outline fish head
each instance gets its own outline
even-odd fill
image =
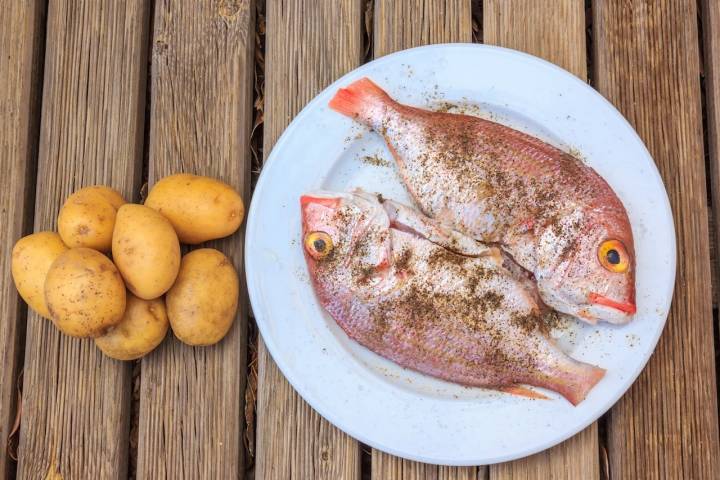
[[[632,232],[625,210],[601,208],[583,214],[571,222],[571,240],[561,252],[553,251],[553,257],[547,260],[548,265],[542,278],[538,278],[538,287],[545,302],[558,311],[582,318],[590,323],[604,321],[615,324],[624,324],[631,320],[636,311],[635,294],[635,256]]]
[[[388,215],[375,195],[360,191],[349,193],[318,191],[302,195],[300,199],[302,218],[303,247],[310,274],[319,292],[326,291],[340,283],[352,288],[366,283],[386,271],[389,263],[391,248],[390,223]]]

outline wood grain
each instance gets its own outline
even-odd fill
[[[91,0],[79,1],[56,0],[49,3],[35,213],[35,230],[54,229],[59,208],[67,195],[81,186],[100,183],[113,186],[129,198],[140,188],[149,12],[145,1],[99,3]],[[126,477],[130,399],[130,365],[105,358],[91,341],[65,337],[47,321],[31,313],[28,317],[24,379],[23,415],[18,478],[44,478],[49,472],[61,474],[65,478],[122,478]]]
[[[507,479],[522,480],[545,479],[566,479],[570,480],[581,479],[585,480],[598,479],[600,475],[598,452],[598,444],[597,423],[594,424],[573,437],[554,447],[537,454],[516,461],[493,465],[489,466],[489,479],[494,480]]]
[[[480,480],[486,478],[487,472],[486,467],[457,467],[441,466],[411,461],[373,449],[372,454],[371,478],[378,480],[393,480],[397,479],[408,480]]]
[[[550,9],[547,3],[533,0],[515,0],[509,1],[485,0],[483,4],[483,39],[484,43],[516,49],[541,57],[562,67],[584,80],[587,76],[584,2],[580,0],[564,0],[553,2]],[[521,460],[490,466],[490,478],[494,480],[544,478],[599,479],[599,469],[597,424],[594,423],[583,432],[553,448]]]
[[[374,22],[373,53],[376,58],[401,50],[428,44],[472,41],[472,21],[470,0],[465,1],[449,0],[384,0],[375,2]],[[372,449],[372,478],[376,480],[407,480],[442,479],[453,480],[485,478],[487,472],[486,468],[466,467],[442,467],[407,460]]]
[[[250,158],[249,140],[252,115],[252,90],[255,6],[252,1],[180,3],[162,0],[155,4],[153,41],[149,152],[149,184],[171,173],[186,172],[219,178],[233,186],[247,201],[249,196]],[[232,260],[241,278],[241,300],[236,319],[229,333],[219,344],[209,347],[189,347],[170,335],[156,351],[143,359],[140,398],[138,478],[238,478],[244,475],[244,451],[241,440],[246,366],[247,308],[244,281],[242,232],[230,237],[207,244],[220,250]]]
[[[550,3],[537,0],[483,0],[483,42],[527,52],[556,64],[584,80],[587,78],[587,62],[585,32],[585,9],[583,0],[556,0]]]
[[[45,21],[45,3],[38,0],[25,3],[10,2],[0,16],[0,52],[7,52],[0,55],[0,117],[3,121],[0,131],[0,176],[5,184],[0,190],[0,259],[0,363],[0,469],[0,479],[8,478],[14,467],[4,447],[14,423],[17,405],[17,375],[22,366],[21,355],[25,331],[26,309],[15,289],[11,274],[11,251],[16,241],[31,230],[34,196],[34,189],[39,129]]]
[[[429,44],[472,41],[472,25],[471,0],[381,0],[375,2],[375,9],[373,17],[374,24],[373,55],[377,58],[396,51]]]
[[[285,0],[268,2],[266,16],[267,33],[266,38],[264,151],[267,156],[278,137],[301,108],[326,86],[343,74],[359,65],[362,57],[362,2],[358,0]],[[287,382],[270,356],[264,344],[259,341],[259,353],[256,479],[302,480],[307,479],[358,479],[360,475],[360,451],[358,443],[322,418],[303,401]]]
[[[710,245],[712,282],[713,290],[713,302],[716,306],[720,301],[718,297],[718,280],[720,280],[720,263],[718,259],[717,240],[720,236],[720,171],[720,3],[716,0],[705,0],[701,2],[702,9],[701,13],[704,47],[705,100],[707,123],[707,136],[711,192],[713,209],[709,214],[711,239]]]
[[[599,91],[618,107],[638,132],[650,151],[663,177],[675,217],[678,251],[677,276],[674,299],[666,327],[653,356],[635,384],[612,410],[608,423],[608,443],[611,478],[720,478],[720,460],[711,302],[706,183],[703,155],[700,78],[696,1],[634,1],[623,2],[593,2],[595,77]]]

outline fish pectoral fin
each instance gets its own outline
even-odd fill
[[[499,391],[510,394],[524,397],[534,399],[549,400],[550,398],[541,393],[524,386],[520,385],[512,385],[498,388]]]
[[[392,227],[415,234],[449,250],[464,256],[475,257],[490,255],[497,255],[497,249],[482,243],[468,236],[454,230],[424,215],[416,210],[397,202],[390,200],[383,200],[382,204],[388,214]]]

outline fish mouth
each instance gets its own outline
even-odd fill
[[[635,314],[637,309],[635,304],[630,302],[619,302],[599,294],[593,292],[589,294],[588,298],[591,303],[608,307],[618,310],[629,315]]]

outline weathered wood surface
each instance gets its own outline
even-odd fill
[[[457,467],[441,466],[411,461],[404,459],[373,449],[371,461],[371,478],[375,480],[480,480],[487,478],[487,469],[483,467]]]
[[[584,0],[555,0],[551,4],[535,0],[483,0],[483,43],[492,44],[527,52],[556,64],[585,80],[587,76],[587,64],[585,31],[586,26]]]
[[[373,53],[376,58],[404,49],[430,44],[472,41],[472,25],[471,0],[382,0],[375,2],[375,9],[373,17]]]
[[[141,177],[149,12],[147,2],[137,1],[100,3],[93,1],[58,1],[49,3],[48,14],[35,212],[35,230],[54,229],[59,208],[68,194],[80,187],[100,183],[111,185],[131,199],[138,190]],[[61,474],[65,478],[125,478],[127,469],[130,398],[130,365],[105,358],[90,340],[74,339],[63,335],[48,321],[30,313],[27,326],[22,426],[18,478],[44,478],[49,472]]]
[[[591,480],[600,478],[600,465],[598,457],[598,442],[597,426],[595,423],[575,436],[552,448],[526,458],[510,462],[489,466],[489,480],[503,480],[507,479],[522,480],[545,479]]]
[[[472,32],[471,2],[467,0],[460,1],[454,0],[387,0],[375,2],[373,29],[373,56],[377,58],[400,50],[428,44],[455,42],[472,42]],[[407,460],[372,449],[372,479],[377,480],[426,480],[434,479],[459,480],[473,478],[485,478],[487,472],[486,468],[466,467],[441,467]]]
[[[714,304],[718,305],[718,287],[717,283],[720,278],[720,265],[717,254],[717,238],[720,238],[720,188],[720,3],[716,0],[703,0],[701,13],[704,47],[705,100],[707,120],[707,138],[711,184],[711,189],[713,209],[710,216],[710,237],[711,267]]]
[[[359,65],[362,58],[362,0],[325,1],[307,0],[268,1],[266,16],[265,97],[264,152],[266,157],[284,129],[305,104],[335,79]],[[274,363],[262,341],[259,341],[256,479],[302,480],[307,479],[356,479],[360,477],[360,450],[357,442],[330,424],[309,407],[292,388]]]
[[[553,2],[553,8],[542,2],[523,0],[502,1],[498,0],[485,0],[483,6],[483,42],[515,49],[535,55],[557,64],[585,81],[587,74],[584,1],[580,0],[565,0]],[[494,480],[506,479],[561,478],[573,479],[580,478],[591,480],[599,478],[599,469],[597,423],[594,423],[583,432],[553,448],[521,460],[490,466],[490,478]]]
[[[14,243],[22,236],[31,230],[34,198],[33,188],[38,145],[45,20],[45,3],[38,0],[24,3],[10,2],[0,16],[0,66],[0,117],[2,121],[0,128],[0,177],[4,180],[0,192],[0,300],[0,407],[0,478],[7,478],[14,467],[5,449],[5,442],[12,430],[17,409],[17,376],[22,367],[21,353],[26,321],[26,310],[15,289],[11,275],[11,254]]]
[[[720,478],[716,377],[713,348],[706,182],[703,154],[700,77],[696,1],[634,1],[624,2],[594,2],[594,76],[598,90],[618,107],[642,137],[663,176],[675,217],[679,256],[674,300],[665,330],[650,362],[633,386],[611,411],[608,426],[608,448],[611,478]]]
[[[9,278],[10,249],[17,238],[33,229],[52,229],[62,200],[76,188],[95,183],[111,184],[136,202],[142,175],[144,123],[150,121],[150,182],[173,171],[190,171],[223,177],[248,196],[252,69],[253,7],[251,0],[182,6],[166,0],[156,0],[152,42],[150,28],[151,3],[138,0],[111,2],[50,0],[46,43],[44,18],[47,1],[8,2],[0,16],[0,149],[0,222],[5,253],[0,260],[0,449],[14,420],[16,375],[20,369],[25,312]],[[719,478],[720,465],[709,272],[720,267],[710,262],[707,215],[719,215],[720,193],[720,2],[701,0],[703,39],[698,39],[696,3],[691,0],[610,2],[597,0],[593,4],[593,75],[597,88],[625,114],[646,142],[664,177],[676,218],[679,257],[676,295],[666,330],[647,369],[608,417],[608,454],[611,478]],[[130,366],[101,357],[91,342],[62,337],[48,322],[30,313],[27,320],[22,431],[17,478],[45,478],[48,473],[74,478],[127,478]],[[246,311],[241,311],[230,335],[217,348],[191,349],[170,338],[143,363],[138,478],[241,478],[244,474],[241,419],[246,353]],[[269,0],[264,145],[266,154],[293,117],[323,87],[362,62],[364,0]],[[359,444],[326,422],[293,392],[261,344],[256,478],[360,478]],[[484,42],[529,51],[586,79],[585,14],[583,1],[483,0]],[[451,468],[415,463],[373,450],[370,475],[373,479],[598,478],[599,468],[597,427],[593,426],[558,447],[526,459],[485,468]],[[428,43],[471,40],[470,0],[375,0],[372,25],[374,56]],[[700,75],[705,77],[710,187],[715,210],[707,211],[703,150]],[[233,258],[242,276],[241,235],[214,244]],[[152,118],[144,119],[148,54],[153,53]],[[0,479],[13,473],[3,452],[0,456]],[[704,69],[699,60],[698,42],[704,40]]]
[[[249,141],[252,117],[253,56],[255,6],[251,0],[234,2],[203,2],[185,3],[158,1],[155,5],[152,47],[152,81],[150,93],[149,185],[168,174],[186,172],[219,178],[233,186],[248,200],[250,173]],[[238,478],[244,475],[242,432],[247,340],[247,300],[242,286],[241,302],[235,321],[228,335],[216,346],[192,348],[181,343],[171,333],[157,350],[143,359],[140,395],[138,478]],[[220,250],[232,260],[244,284],[242,233],[207,245]]]

